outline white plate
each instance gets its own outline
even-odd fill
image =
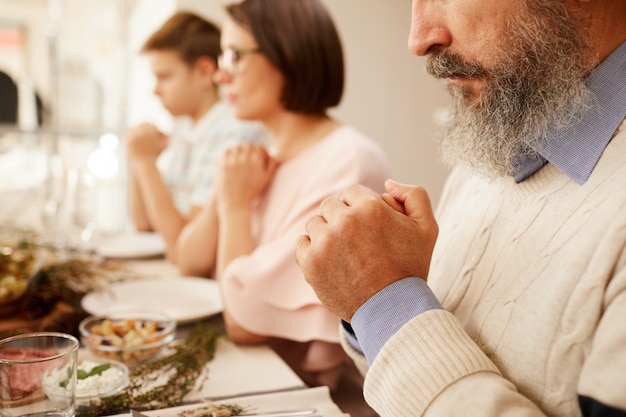
[[[178,277],[169,279],[131,281],[113,284],[106,290],[91,292],[84,296],[81,303],[83,308],[90,314],[100,316],[116,310],[129,309],[141,309],[152,310],[157,309],[173,318],[180,324],[190,322],[216,314],[223,310],[218,283],[212,279],[191,277]]]
[[[127,259],[140,258],[144,258],[163,255],[165,251],[165,243],[161,236],[155,233],[132,233],[123,235],[98,239],[94,248],[97,254],[104,257],[113,258],[123,258]]]

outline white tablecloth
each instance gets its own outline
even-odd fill
[[[274,351],[266,346],[238,346],[225,339],[220,339],[215,357],[208,365],[208,378],[201,390],[189,393],[185,399],[187,401],[192,401],[204,398],[215,399],[246,395],[304,388],[305,384],[286,364]]]

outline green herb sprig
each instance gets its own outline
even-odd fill
[[[184,410],[178,414],[179,417],[224,417],[239,416],[242,412],[246,411],[244,407],[238,405],[228,404],[224,404],[216,405],[208,401],[207,404],[195,409]]]
[[[110,368],[110,363],[106,363],[99,365],[95,366],[92,370],[88,372],[82,369],[77,369],[77,379],[82,380],[86,379],[93,376],[99,376],[105,371]],[[69,382],[71,375],[71,371],[72,370],[68,369],[68,374],[66,379],[62,380],[59,384],[60,387],[65,388]]]
[[[77,374],[77,378],[83,380],[93,376],[98,376],[102,374],[102,373],[110,368],[110,363],[103,363],[103,364],[95,366],[91,371],[87,372],[85,370],[79,369],[78,368]]]

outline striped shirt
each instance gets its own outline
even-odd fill
[[[255,142],[264,140],[265,132],[261,124],[240,121],[235,118],[232,108],[225,102],[218,102],[194,126],[190,126],[186,120],[179,120],[176,132],[171,137],[167,148],[159,157],[157,162],[161,175],[171,194],[176,207],[181,213],[188,214],[192,206],[202,206],[208,201],[213,183],[215,169],[224,150],[237,144],[250,141]]]

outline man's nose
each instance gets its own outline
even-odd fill
[[[450,32],[445,23],[444,12],[439,0],[413,0],[412,9],[412,17],[410,33],[408,42],[409,50],[414,54],[418,56],[424,56],[431,52],[439,47],[446,47],[450,45],[452,41],[452,37]]]

